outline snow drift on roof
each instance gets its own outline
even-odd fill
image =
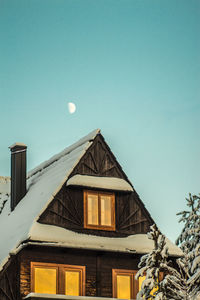
[[[55,245],[62,247],[89,249],[96,250],[116,251],[123,252],[132,252],[136,253],[143,254],[147,253],[153,250],[154,245],[153,241],[149,239],[147,234],[139,234],[131,235],[127,237],[119,238],[97,236],[86,234],[74,232],[66,229],[51,225],[42,224],[35,222],[30,232],[30,239],[37,241],[48,242],[55,243]],[[181,250],[176,246],[168,239],[166,239],[166,243],[169,250],[169,254],[172,256],[181,256],[182,254]]]
[[[0,176],[0,194],[10,194],[10,177],[8,177]]]
[[[133,191],[133,189],[131,185],[126,181],[125,180],[120,178],[106,177],[91,176],[83,175],[75,175],[69,179],[66,184],[68,186],[73,185],[78,186],[82,186],[96,188],[100,188],[113,190],[128,191]]]

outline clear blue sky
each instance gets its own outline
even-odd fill
[[[200,30],[200,0],[194,0],[17,0],[0,0],[0,175],[10,175],[10,157],[8,146],[17,141],[28,144],[28,166],[29,170],[97,127],[102,129],[102,133],[154,219],[163,232],[173,241],[181,230],[175,213],[185,208],[185,198],[189,192],[200,193]],[[77,113],[70,115],[67,109],[67,102],[76,102]]]

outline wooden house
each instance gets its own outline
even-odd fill
[[[147,237],[147,233],[154,222],[131,183],[105,141],[99,130],[96,130],[26,174],[26,145],[18,143],[11,146],[11,178],[5,177],[0,177],[0,300],[45,299],[82,299],[87,296],[99,299],[104,297],[115,298],[135,299],[140,284],[135,278],[140,257],[152,249],[152,243]],[[169,253],[173,257],[180,255],[179,249],[168,240]]]

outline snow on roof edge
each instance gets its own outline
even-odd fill
[[[113,190],[124,191],[133,191],[133,187],[129,184],[129,182],[121,178],[112,177],[92,176],[76,174],[69,179],[68,180],[66,184],[68,186],[72,185],[73,186],[83,186],[87,187],[100,188]]]
[[[51,299],[55,299],[72,300],[119,300],[116,298],[101,297],[93,296],[75,296],[59,294],[45,294],[35,293],[31,292],[23,298],[24,300],[29,299],[47,299],[47,300]]]
[[[89,234],[83,233],[79,233],[53,225],[42,224],[37,222],[36,221],[30,233],[30,240],[40,242],[38,241],[42,241],[42,244],[47,243],[55,243],[58,247],[62,247],[84,249],[98,250],[116,252],[124,252],[131,253],[144,254],[148,253],[153,250],[153,242],[149,239],[147,234],[134,234],[127,237],[106,237],[96,236]],[[169,250],[169,255],[178,257],[182,255],[182,251],[167,238],[166,239],[166,244]]]

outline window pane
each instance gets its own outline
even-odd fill
[[[146,276],[141,276],[143,277],[139,277],[139,292],[141,290],[142,282],[145,280]]]
[[[128,275],[117,275],[117,298],[122,299],[130,299],[131,297],[131,277]]]
[[[107,195],[101,195],[101,225],[110,226],[112,225],[111,216],[111,203],[112,205],[111,197]]]
[[[41,293],[56,294],[56,269],[50,268],[43,268],[35,267],[35,293]]]
[[[88,212],[87,210],[88,218],[88,224],[94,225],[98,225],[98,196],[96,195],[88,194],[87,205]]]
[[[65,274],[65,293],[66,295],[79,296],[80,290],[79,292],[80,277],[80,273],[77,271],[66,271]]]
[[[139,290],[141,290],[142,282],[145,280],[146,276],[141,276],[143,277],[139,277]],[[153,295],[158,289],[159,288],[156,288],[152,289],[152,290],[150,294]]]

